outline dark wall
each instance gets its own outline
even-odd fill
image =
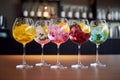
[[[22,45],[14,40],[13,38],[0,38],[0,54],[22,54]],[[102,54],[120,54],[120,50],[119,46],[120,44],[120,40],[118,39],[108,39],[105,43],[101,44],[99,48],[99,53]],[[69,40],[67,42],[61,45],[60,49],[60,53],[63,54],[68,54],[72,55],[73,54],[77,54],[77,45],[73,43]],[[34,41],[30,42],[32,43],[27,44],[26,49],[27,54],[40,54],[41,52],[41,46]],[[81,48],[81,54],[95,54],[95,50],[96,50],[95,44],[92,43],[88,41],[88,42],[82,45]],[[47,54],[56,54],[57,51],[56,46],[56,45],[50,42],[51,43],[46,44],[44,48],[44,53]]]
[[[97,0],[97,3],[99,7],[105,7],[103,8],[112,7],[120,7],[119,2],[120,4],[120,0]]]
[[[21,15],[21,11],[19,10],[21,10],[20,6],[21,8],[20,4],[20,0],[0,0],[0,15],[3,15],[6,19],[6,26],[5,27],[11,31],[12,26],[14,22],[15,18]]]

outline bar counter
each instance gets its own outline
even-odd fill
[[[72,69],[70,66],[77,63],[77,55],[60,55],[60,59],[61,63],[62,64],[68,67],[67,69],[56,69],[58,70],[51,69],[48,67],[35,67],[35,66],[31,69],[16,69],[16,65],[21,63],[22,61],[22,55],[0,55],[0,80],[120,80],[120,55],[100,55],[100,57],[99,57],[102,63],[104,63],[108,66],[104,67],[100,67],[94,68],[96,67],[90,67],[90,63],[94,62],[95,60],[95,55],[81,55],[81,60],[84,65],[88,65],[89,66],[88,68],[86,69]],[[27,55],[26,58],[28,64],[34,65],[40,61],[40,55]],[[54,64],[56,63],[56,55],[45,55],[44,58],[47,63]]]

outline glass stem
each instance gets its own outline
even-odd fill
[[[43,47],[44,49],[44,45],[41,45],[41,50],[42,48],[41,55],[41,62],[44,62],[43,58],[44,52]]]
[[[26,45],[23,45],[23,62],[21,63],[26,64],[26,58],[25,60],[26,50],[25,49]]]
[[[59,54],[60,56],[59,47],[60,49],[60,45],[57,45],[57,65],[60,65],[60,60],[59,62],[60,59]]]
[[[96,62],[99,62],[99,56],[98,52],[99,44],[97,44],[96,47]]]
[[[80,57],[80,50],[81,46],[79,44],[78,47],[78,64],[81,64]]]

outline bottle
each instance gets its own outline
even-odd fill
[[[110,8],[108,8],[106,14],[106,20],[112,20],[111,12]]]
[[[39,4],[39,2],[33,2],[32,5],[32,7],[30,11],[30,17],[34,18],[35,19],[36,18],[36,14]]]
[[[24,10],[23,12],[23,16],[26,17],[28,17],[28,10]]]
[[[33,10],[30,11],[30,16],[33,17],[35,17],[35,11]]]
[[[118,9],[115,9],[115,20],[117,21],[119,18],[119,13]]]
[[[74,17],[77,19],[81,18],[80,17],[80,13],[79,8],[77,8],[74,14]]]
[[[119,15],[118,20],[120,20],[120,8],[118,11],[118,17]]]
[[[101,10],[99,9],[97,9],[97,19],[101,19]]]
[[[87,17],[87,12],[85,7],[84,7],[81,14],[81,18],[86,19]]]
[[[44,3],[43,10],[43,15],[42,13],[43,17],[43,18],[48,19],[52,16],[50,16],[50,11],[49,13],[50,9],[47,3]]]
[[[61,8],[60,17],[65,18],[66,17],[66,13],[64,7],[63,9],[63,5]]]
[[[101,12],[102,12],[101,15],[102,19],[105,20],[106,20],[106,13],[105,9],[102,9]]]
[[[69,7],[67,14],[68,19],[74,18],[73,17],[73,13],[72,8]]]
[[[38,18],[42,17],[42,13],[40,9],[39,8],[36,14]]]
[[[50,18],[56,18],[57,16],[55,10],[55,8],[51,6],[50,9]]]
[[[7,27],[7,23],[6,25],[7,22],[6,17],[2,15],[0,15],[0,38],[6,38],[10,36],[9,31],[6,27]]]
[[[2,15],[0,15],[0,29],[5,29],[6,27],[6,18]]]
[[[29,7],[30,3],[31,2],[26,3],[28,2],[24,2],[22,8],[23,6],[23,10],[22,13],[23,17],[28,17],[29,16],[30,6]]]
[[[91,9],[92,8],[89,8],[87,13],[87,17],[89,20],[93,19],[93,13]]]
[[[111,12],[111,20],[114,21],[115,19],[115,15],[114,17],[115,13],[114,15],[114,9],[112,7]]]
[[[38,19],[42,17],[42,15],[41,6],[39,5],[37,10],[36,15]]]

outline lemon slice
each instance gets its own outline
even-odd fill
[[[44,33],[47,34],[48,34],[48,28],[49,27],[45,26],[43,28]]]
[[[103,31],[106,36],[109,36],[109,32],[108,29],[104,29]]]
[[[21,26],[22,26],[26,27],[30,25],[28,24],[21,24]]]
[[[89,27],[85,27],[81,30],[85,33],[90,33],[90,28]]]
[[[21,25],[17,27],[17,30],[21,32],[25,32],[27,28],[29,25],[30,24],[21,24]]]
[[[99,25],[103,28],[107,25],[103,23],[102,23]]]
[[[84,33],[90,33],[90,30],[89,26],[85,25],[87,24],[82,23],[81,22],[80,27]]]
[[[82,23],[80,23],[80,28],[83,29],[85,25],[86,27],[86,24]]]

